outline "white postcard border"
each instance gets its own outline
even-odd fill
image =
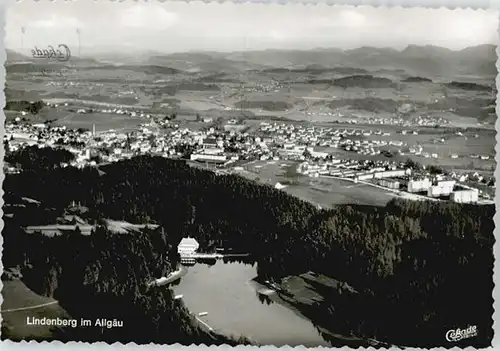
[[[288,0],[234,0],[230,1],[202,1],[206,3],[215,2],[251,3],[293,5],[301,4],[314,5],[323,4],[332,5],[341,5],[385,7],[423,7],[436,9],[444,7],[450,9],[460,8],[477,10],[486,9],[500,10],[500,0]],[[37,350],[41,351],[64,350],[81,351],[86,350],[90,343],[78,342],[71,342],[65,343],[57,341],[51,342],[24,341],[20,342],[7,341],[0,341],[0,349],[7,351],[26,351]],[[160,345],[156,344],[140,345],[129,343],[125,345],[118,343],[109,344],[104,342],[96,342],[89,346],[103,351],[112,350],[143,350],[154,351],[162,349],[181,350],[181,349],[198,350],[217,348],[221,350],[228,350],[234,348],[225,345],[221,346],[211,346],[201,345],[183,346],[179,344],[169,345]],[[5,96],[3,90],[5,86],[5,71],[4,64],[6,60],[6,54],[4,42],[5,38],[5,25],[8,8],[15,0],[0,1],[0,63],[2,64],[0,76],[0,84],[2,92],[0,96],[0,105],[5,107]],[[499,324],[497,320],[500,307],[500,293],[496,284],[493,293],[494,301],[493,328],[495,332],[490,350],[500,349]],[[238,346],[237,349],[244,350],[258,349],[267,350],[279,349],[284,350],[305,350],[305,347],[295,347],[285,346],[281,347],[271,346],[258,347],[248,346]],[[494,173],[495,179],[500,179],[500,133],[497,132],[495,151],[496,151],[495,159],[497,166]],[[497,100],[496,113],[500,116],[500,75],[497,75],[496,81],[497,91]],[[500,212],[496,212],[494,217],[495,227],[495,237],[500,237]],[[495,282],[500,282],[499,262],[495,260],[493,276]],[[500,255],[500,243],[497,239],[494,245],[494,254],[496,258]],[[5,152],[3,143],[0,143],[0,162],[2,162]],[[495,195],[495,203],[500,202],[500,192],[497,188]],[[151,0],[160,2],[171,1],[199,2],[188,0]],[[5,115],[2,107],[0,114],[3,126],[5,120]],[[0,203],[3,208],[3,188],[0,188],[1,196]],[[500,118],[496,122],[496,131],[500,130]],[[5,176],[0,170],[0,180],[2,184]],[[0,137],[3,138],[5,130],[0,127]],[[497,69],[500,73],[500,59],[497,59]],[[124,2],[123,0],[99,0],[101,1]],[[3,229],[3,221],[0,217],[0,230]],[[0,244],[3,248],[3,236],[0,235]],[[497,56],[500,56],[500,44],[497,48]],[[3,272],[3,265],[0,259],[0,267]],[[410,350],[420,350],[416,348],[406,348]],[[0,306],[3,299],[0,293]],[[346,346],[338,349],[351,349]],[[98,1],[96,0],[77,0],[81,1]],[[322,346],[316,349],[327,349]],[[455,347],[450,350],[461,350]],[[0,287],[4,284],[0,280]],[[474,350],[470,346],[467,350]],[[433,348],[445,350],[447,348]],[[36,1],[34,0],[21,0],[25,1]],[[42,2],[45,0],[36,0]]]

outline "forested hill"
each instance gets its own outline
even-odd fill
[[[318,210],[314,206],[268,186],[260,185],[237,176],[218,176],[210,172],[191,168],[182,162],[156,157],[143,156],[101,167],[99,173],[96,169],[76,170],[72,168],[27,170],[16,176],[8,175],[4,183],[4,191],[34,198],[49,207],[64,208],[74,199],[89,208],[88,217],[121,219],[133,222],[157,222],[167,233],[166,239],[173,245],[185,234],[196,237],[205,251],[220,245],[251,253],[258,265],[259,275],[274,279],[311,270],[349,283],[359,293],[340,297],[332,294],[311,311],[313,322],[324,327],[333,327],[335,331],[371,337],[397,345],[427,347],[440,345],[449,346],[444,337],[447,330],[476,325],[480,332],[477,337],[465,340],[462,345],[489,346],[492,335],[492,290],[494,206],[476,206],[447,203],[392,201],[384,208],[348,205],[338,206],[331,210]],[[119,259],[111,253],[107,260]]]
[[[195,319],[179,300],[173,300],[173,290],[162,288],[146,288],[149,282],[174,270],[171,263],[176,261],[172,254],[172,246],[165,234],[157,230],[146,230],[133,234],[114,234],[99,227],[89,236],[72,233],[51,238],[41,235],[26,234],[11,219],[5,220],[3,261],[5,267],[22,266],[23,282],[39,295],[51,296],[58,300],[60,305],[75,319],[83,318],[94,322],[98,319],[116,320],[122,323],[122,327],[104,328],[81,326],[74,328],[69,327],[54,331],[54,340],[93,342],[97,341],[147,344],[152,343],[170,344],[179,343],[185,345],[197,344],[234,345],[249,342],[244,338],[232,338],[212,333],[200,327]],[[2,339],[9,338],[9,330],[2,330]]]

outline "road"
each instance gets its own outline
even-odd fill
[[[28,310],[39,308],[58,303],[58,301],[53,301],[46,303],[37,305],[24,307],[18,308],[8,309],[0,311],[2,313],[11,312],[15,312],[19,311]]]

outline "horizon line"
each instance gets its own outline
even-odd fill
[[[136,49],[132,52],[129,52],[131,56],[135,54],[143,54],[152,53],[170,55],[176,54],[215,53],[231,53],[254,52],[277,51],[285,52],[288,51],[298,51],[302,52],[313,51],[323,51],[334,50],[344,52],[353,51],[359,49],[367,49],[392,50],[398,52],[402,52],[411,47],[428,48],[435,48],[444,49],[453,52],[458,52],[472,48],[475,48],[483,46],[491,46],[498,47],[499,45],[491,43],[485,43],[481,44],[466,46],[460,49],[454,49],[443,46],[431,44],[409,44],[400,49],[388,46],[376,46],[364,45],[352,48],[328,47],[317,47],[305,49],[303,48],[276,48],[248,49],[220,50],[196,49],[180,51],[171,51],[169,52],[156,49]],[[80,49],[89,48],[99,48],[97,52],[84,54],[79,56],[80,57],[102,54],[125,54],[128,47],[126,45],[122,46],[113,46],[117,50],[110,49],[109,51],[99,50],[102,48],[106,48],[105,44],[98,46],[80,46]],[[31,57],[21,52],[23,48],[12,48],[5,46],[6,51],[8,50],[23,56]],[[25,50],[34,49],[35,47],[23,49]]]

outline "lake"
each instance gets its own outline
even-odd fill
[[[298,315],[293,311],[280,304],[272,302],[278,300],[277,293],[251,280],[257,276],[256,265],[252,266],[241,263],[224,263],[218,260],[213,266],[198,264],[188,268],[187,274],[182,277],[178,285],[173,287],[176,294],[182,294],[185,305],[193,313],[209,312],[208,314],[199,318],[206,323],[218,333],[237,336],[243,335],[262,345],[267,344],[278,346],[288,345],[292,346],[303,345],[308,347],[321,346],[329,346],[311,322]],[[259,300],[259,292],[263,293]]]

